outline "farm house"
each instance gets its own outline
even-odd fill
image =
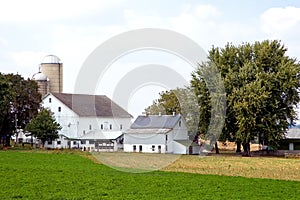
[[[142,115],[137,117],[137,118],[128,130],[124,131],[124,152],[129,152],[160,153],[187,154],[199,153],[199,145],[191,145],[192,141],[189,140],[187,127],[185,122],[181,115],[174,115]]]

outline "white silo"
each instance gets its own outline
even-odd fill
[[[62,93],[63,89],[63,65],[58,57],[54,55],[48,55],[44,57],[40,65],[40,69],[42,74],[46,75],[49,81],[49,92],[60,93]]]

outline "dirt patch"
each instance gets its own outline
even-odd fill
[[[198,156],[188,156],[183,156],[178,160],[164,169],[166,171],[185,172],[192,173],[207,174],[211,174],[231,176],[240,176],[252,178],[268,178],[272,179],[293,180],[300,181],[300,160],[296,159],[275,158],[255,157],[229,156],[208,156],[204,157]]]
[[[162,154],[140,153],[135,153],[115,152],[96,152],[92,153],[92,155],[97,161],[110,167],[121,171],[132,172],[137,173],[142,172],[146,172],[155,170],[159,170],[171,164],[181,157],[181,155],[167,154]]]
[[[221,152],[222,151],[230,151],[235,152],[236,150],[236,143],[234,142],[219,142],[218,140],[218,146]],[[258,151],[259,149],[259,144],[250,144],[250,147],[251,151]],[[242,146],[241,149],[242,150],[243,150]]]

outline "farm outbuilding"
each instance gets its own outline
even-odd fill
[[[197,145],[191,145],[192,141],[189,140],[187,127],[185,122],[181,115],[177,115],[142,115],[137,117],[137,118],[128,130],[124,131],[124,151],[127,152],[159,153],[186,154],[195,154],[197,151]]]
[[[280,150],[288,150],[292,151],[296,150],[300,150],[300,128],[296,127],[292,127],[294,128],[289,129],[285,135],[285,136],[280,142]]]

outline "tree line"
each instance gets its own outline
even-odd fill
[[[55,121],[50,111],[40,107],[41,99],[41,95],[38,90],[38,86],[35,80],[28,79],[24,79],[21,75],[17,74],[4,74],[0,73],[0,144],[3,146],[10,146],[11,137],[15,134],[16,138],[15,142],[18,144],[18,132],[20,131],[24,132],[27,131],[28,135],[31,135],[40,139],[44,144],[46,140],[50,139],[54,139],[58,137],[57,132],[60,128],[59,124],[55,122]]]
[[[196,97],[197,101],[191,110],[197,110],[198,114],[196,120],[184,115],[188,124],[190,120],[197,121],[196,126],[196,134],[204,138],[209,132],[209,127],[212,120],[216,118],[215,113],[212,108],[216,102],[213,91],[218,89],[218,85],[211,87],[211,82],[207,74],[217,70],[221,77],[225,93],[224,101],[226,106],[225,111],[224,125],[218,139],[221,141],[232,141],[237,143],[237,151],[240,152],[242,145],[245,155],[250,155],[250,142],[257,136],[262,143],[277,148],[281,139],[289,128],[294,125],[297,118],[297,114],[295,110],[299,102],[300,65],[296,58],[292,58],[287,55],[287,49],[279,40],[266,40],[261,42],[249,43],[244,43],[240,45],[234,45],[229,43],[222,48],[218,47],[213,47],[208,51],[208,62],[199,63],[196,70],[192,72],[191,77],[190,85],[184,88],[161,92],[159,98],[154,101],[152,105],[145,109],[146,112],[155,114],[159,111],[170,115],[173,111],[181,112],[180,98],[178,92],[183,90],[188,91]]]

